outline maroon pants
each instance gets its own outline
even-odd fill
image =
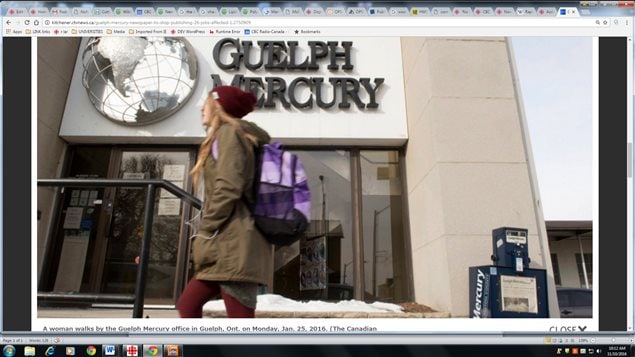
[[[216,297],[220,294],[223,298],[227,313],[228,318],[251,318],[255,317],[255,309],[242,305],[237,299],[221,290],[219,282],[200,280],[192,278],[184,290],[177,303],[177,309],[181,318],[201,318],[203,305],[210,300]]]

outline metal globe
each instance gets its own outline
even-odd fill
[[[101,114],[117,123],[128,125],[145,125],[165,119],[180,109],[193,93],[196,86],[198,74],[198,65],[194,49],[186,39],[178,37],[95,37],[89,39],[82,53],[83,69],[82,82],[92,103]]]

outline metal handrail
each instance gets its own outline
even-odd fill
[[[161,179],[150,179],[146,180],[136,179],[82,179],[70,178],[66,179],[37,179],[37,186],[53,187],[147,187],[147,192],[144,216],[142,244],[138,271],[134,297],[133,318],[141,318],[143,314],[143,308],[149,256],[150,244],[152,237],[152,229],[146,229],[146,227],[151,227],[153,223],[153,219],[155,200],[155,192],[156,188],[160,188],[165,189],[170,192],[183,201],[200,210],[202,206],[202,202],[191,194],[178,187],[169,181]]]

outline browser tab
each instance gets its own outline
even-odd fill
[[[431,15],[431,12],[429,8],[423,7],[413,7],[415,8],[411,8],[411,14],[414,16],[427,16]]]
[[[432,15],[437,16],[451,16],[452,14],[452,10],[448,7],[437,7],[432,9]]]
[[[390,15],[393,16],[406,16],[410,14],[409,10],[405,7],[391,7],[390,10]]]
[[[98,16],[113,16],[114,14],[112,8],[108,7],[98,7],[93,9],[93,15]]]
[[[218,16],[219,14],[219,12],[217,8],[215,7],[200,7],[198,13],[202,16]]]
[[[196,8],[192,7],[181,7],[179,8],[178,9],[178,15],[181,16],[194,16],[198,15],[198,12]]]
[[[348,7],[350,8],[346,9],[346,15],[351,16],[365,16],[369,14],[366,12],[366,8],[362,7]]]
[[[77,16],[87,16],[91,15],[91,9],[88,8],[76,7],[72,9],[72,15]]]
[[[556,16],[557,12],[557,9],[553,7],[540,7],[542,8],[538,8],[537,12],[538,16]]]
[[[456,16],[471,16],[473,15],[472,10],[470,7],[455,7],[453,10],[453,14]]]
[[[347,15],[350,16],[366,16],[367,14],[366,8],[360,7],[349,7],[347,10]]]
[[[520,7],[516,9],[516,12],[518,16],[536,16],[536,9],[532,7]]]
[[[371,7],[368,12],[370,14],[368,15],[379,16],[386,16],[389,14],[387,8],[383,7]]]
[[[284,15],[287,16],[300,16],[304,15],[303,9],[299,7],[285,7],[284,10]]]
[[[279,7],[266,7],[262,9],[262,14],[266,16],[279,16],[283,15],[282,9]]]
[[[118,16],[127,16],[134,15],[134,10],[130,7],[119,7],[115,8],[115,15]]]
[[[493,8],[489,7],[478,7],[474,9],[474,14],[477,16],[492,16],[494,15],[494,11]]]
[[[70,16],[71,12],[69,8],[68,8],[55,7],[50,10],[50,15],[55,16]]]
[[[342,16],[346,15],[346,9],[342,7],[329,7],[331,8],[327,8],[326,13],[329,16]]]
[[[28,12],[26,8],[11,8],[7,11],[7,15],[10,16],[27,16],[28,14]]]
[[[32,8],[30,9],[30,13],[31,15],[40,16],[44,16],[49,15],[49,9],[47,8],[37,7],[39,8]]]
[[[577,8],[573,7],[562,7],[558,9],[557,17],[579,17],[579,14]]]
[[[304,10],[305,14],[309,16],[324,16],[325,14],[325,12],[323,8],[321,7],[309,7]]]
[[[241,11],[242,15],[245,16],[260,16],[261,14],[260,9],[256,7],[243,7]]]
[[[177,15],[177,12],[175,8],[173,7],[160,7],[158,8],[157,9],[156,14],[160,16],[173,16]]]
[[[153,16],[155,15],[155,11],[153,7],[139,7],[135,9],[135,14],[138,16]]]
[[[222,7],[220,10],[220,14],[223,16],[236,16],[240,15],[240,12],[238,8],[236,7]]]
[[[497,9],[496,7],[495,14],[497,16],[515,16],[516,14],[513,8],[511,7],[498,7]]]

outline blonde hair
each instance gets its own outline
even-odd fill
[[[216,135],[216,133],[222,124],[228,124],[232,126],[254,145],[257,145],[258,141],[254,135],[245,132],[242,128],[238,119],[225,112],[222,107],[214,98],[210,90],[204,105],[209,105],[211,109],[211,122],[207,131],[207,135],[201,144],[199,149],[196,163],[190,172],[193,180],[194,192],[196,192],[200,178],[206,159],[211,153],[211,147]]]

